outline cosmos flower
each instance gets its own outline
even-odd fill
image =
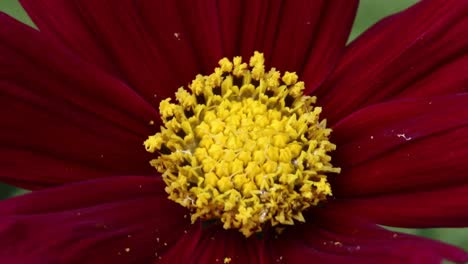
[[[0,72],[1,138],[0,180],[34,192],[0,202],[0,263],[439,263],[443,258],[458,262],[468,261],[468,254],[461,249],[429,239],[388,231],[378,225],[415,228],[468,226],[468,163],[468,56],[468,2],[464,0],[427,0],[379,22],[346,47],[346,42],[356,11],[358,1],[109,1],[21,0],[39,30],[30,28],[1,13],[0,18]]]

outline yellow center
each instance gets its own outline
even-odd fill
[[[328,139],[331,129],[326,128],[326,120],[318,120],[322,108],[313,106],[317,98],[303,95],[304,83],[298,82],[296,73],[287,72],[281,76],[274,68],[265,73],[263,54],[255,52],[248,65],[239,57],[235,57],[232,62],[225,58],[219,61],[219,65],[210,76],[198,75],[189,87],[191,92],[180,87],[176,94],[177,103],[171,103],[170,97],[160,103],[160,111],[164,125],[159,133],[149,137],[144,143],[147,151],[160,153],[151,163],[162,174],[170,199],[190,209],[192,221],[218,219],[222,222],[225,229],[237,228],[246,236],[262,231],[266,226],[276,227],[294,224],[294,220],[304,222],[303,211],[333,195],[325,173],[339,173],[341,169],[331,166],[329,152],[336,148]]]

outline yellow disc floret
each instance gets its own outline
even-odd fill
[[[180,87],[176,94],[177,103],[172,103],[170,97],[160,103],[160,112],[164,125],[159,133],[149,137],[144,143],[147,151],[159,153],[158,157],[150,162],[163,176],[170,199],[190,209],[192,213],[192,221],[218,219],[222,222],[225,229],[237,228],[246,236],[262,231],[266,226],[292,225],[294,220],[304,222],[303,211],[332,195],[330,185],[327,181],[326,173],[339,173],[341,169],[331,166],[329,152],[336,148],[328,139],[331,129],[326,128],[326,121],[318,119],[322,108],[313,106],[317,98],[303,95],[304,83],[299,81],[297,74],[288,72],[282,75],[273,68],[265,73],[263,54],[256,52],[249,63],[242,62],[242,57],[236,57],[231,61],[225,58],[219,61],[219,65],[210,76],[198,75],[189,87],[191,92]]]

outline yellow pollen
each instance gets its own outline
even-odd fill
[[[303,95],[304,85],[295,73],[287,72],[282,75],[274,68],[265,73],[263,53],[255,52],[249,63],[242,62],[242,57],[236,57],[231,61],[224,57],[212,74],[207,76],[198,75],[189,86],[190,92],[181,87],[176,93],[176,103],[171,102],[171,97],[160,102],[160,112],[164,125],[159,133],[151,136],[143,143],[147,151],[159,154],[149,163],[161,173],[170,199],[191,210],[191,221],[217,219],[222,222],[225,229],[239,229],[246,237],[264,230],[267,226],[280,228],[285,225],[292,225],[295,221],[304,222],[303,211],[333,195],[326,173],[339,173],[340,169],[332,166],[329,153],[337,147],[328,140],[331,130],[326,127],[326,120],[319,120],[321,108],[314,105],[317,98]]]

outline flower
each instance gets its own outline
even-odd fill
[[[467,55],[468,2],[463,0],[425,0],[400,13],[382,20],[349,45],[345,45],[357,7],[357,1],[231,1],[52,1],[22,0],[23,4],[40,31],[24,26],[4,14],[0,15],[1,157],[0,180],[35,191],[0,202],[0,260],[4,263],[389,263],[436,263],[444,259],[461,262],[468,260],[467,252],[449,245],[419,237],[387,231],[376,224],[403,227],[466,227],[468,222],[467,178],[468,130]],[[256,50],[265,53],[266,68],[275,67],[282,72],[294,70],[305,84],[305,93],[315,96],[331,130],[330,141],[338,147],[331,155],[333,166],[341,168],[341,173],[327,175],[333,194],[323,202],[304,211],[305,223],[285,227],[282,231],[266,229],[247,238],[236,229],[225,230],[217,221],[190,221],[190,211],[167,198],[164,181],[147,162],[155,157],[141,146],[146,137],[159,132],[161,121],[156,105],[190,82],[198,73],[210,75],[218,60],[241,55],[245,60]]]

